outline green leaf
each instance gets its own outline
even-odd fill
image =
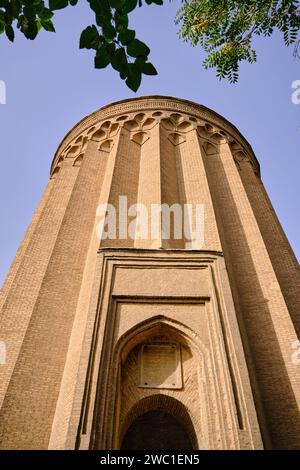
[[[70,5],[75,6],[78,2],[78,0],[69,0]]]
[[[127,53],[131,56],[133,57],[146,56],[150,53],[150,50],[147,45],[137,39],[134,39],[128,44],[127,49]]]
[[[38,27],[37,22],[30,22],[29,25],[28,29],[25,35],[25,37],[31,40],[34,40],[36,37],[38,33]]]
[[[123,65],[120,71],[120,77],[123,81],[128,75],[128,65],[124,65],[124,67]]]
[[[38,33],[40,31],[42,27],[41,21],[39,18],[36,22],[37,28]]]
[[[49,0],[49,6],[50,10],[55,10],[62,9],[68,6],[68,0]]]
[[[125,4],[122,9],[125,12],[123,13],[128,13],[132,11],[136,8],[138,0],[126,0],[125,3]]]
[[[97,49],[97,48],[99,44],[99,34],[97,29],[95,25],[91,25],[93,26],[89,26],[84,30],[83,30],[80,37],[80,41],[79,45],[80,49],[86,48],[89,49]]]
[[[129,88],[135,92],[137,91],[140,85],[141,81],[141,73],[138,67],[134,64],[129,64],[128,67],[128,77],[126,80],[126,84]]]
[[[39,23],[34,20],[30,20],[27,16],[23,15],[21,15],[19,19],[18,26],[27,39],[33,40],[37,36],[39,29]]]
[[[107,0],[109,1],[109,5],[113,8],[121,8],[124,2],[124,0]]]
[[[110,57],[111,58],[112,58],[115,52],[116,48],[116,47],[115,43],[111,42],[112,43],[106,43],[105,46],[108,53]]]
[[[14,37],[15,37],[14,31],[11,25],[6,25],[5,28],[5,32],[8,39],[12,42],[14,41]]]
[[[109,21],[102,26],[102,31],[105,38],[105,39],[110,40],[114,39],[115,35],[116,35],[116,31],[115,29]]]
[[[40,11],[39,12],[39,18],[42,20],[46,20],[46,21],[52,18],[53,17],[53,13],[50,9],[46,8],[44,8]]]
[[[96,13],[95,14],[96,24],[101,27],[103,26],[104,21],[104,17]]]
[[[50,19],[48,20],[41,20],[41,24],[46,31],[51,32],[55,32],[55,28],[51,20]]]
[[[105,21],[110,21],[112,17],[111,10],[109,4],[107,0],[88,0],[88,2],[91,8],[97,15],[101,16],[107,20]]]
[[[129,20],[128,19],[128,15],[126,14],[119,14],[116,12],[114,19],[115,20],[116,28],[118,31],[122,31],[124,28],[127,29]]]
[[[120,72],[121,72],[127,64],[127,59],[126,54],[124,48],[118,48],[114,53],[111,59],[111,64],[114,69]]]
[[[104,68],[108,66],[110,62],[110,56],[106,49],[104,45],[102,45],[97,51],[94,64],[95,64],[95,68]]]
[[[135,32],[134,30],[126,29],[122,31],[121,31],[118,36],[119,41],[124,45],[126,45],[130,43],[135,37]]]
[[[157,75],[157,71],[153,65],[151,63],[147,62],[148,63],[143,63],[139,65],[140,67],[141,72],[147,75]]]
[[[34,7],[31,5],[29,5],[24,7],[23,12],[26,18],[30,21],[34,21],[36,17],[36,11]]]

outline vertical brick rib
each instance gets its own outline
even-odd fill
[[[152,240],[150,231],[151,225],[150,220],[151,204],[161,204],[161,172],[160,161],[161,157],[160,148],[160,129],[158,124],[152,130],[150,139],[143,143],[140,150],[140,161],[138,185],[137,202],[144,205],[148,211],[148,232],[149,236],[148,240],[136,238],[134,244],[134,248],[161,248],[161,240]],[[161,225],[159,228],[159,233],[161,233]]]
[[[185,202],[185,196],[180,187],[178,171],[178,160],[180,152],[179,148],[180,144],[175,146],[168,138],[168,134],[162,126],[160,128],[160,174],[161,178],[160,182],[161,188],[161,203],[167,205],[170,209],[173,204],[180,205],[182,210]],[[176,239],[174,236],[174,226],[175,220],[174,215],[171,211],[170,216],[170,234],[164,234],[168,239],[162,239],[161,244],[162,248],[185,248],[184,237],[182,234],[181,239]]]
[[[181,183],[184,187],[185,198],[186,202],[192,204],[194,209],[197,204],[204,204],[204,244],[203,249],[222,251],[221,244],[211,197],[204,165],[202,151],[198,138],[197,130],[193,130],[187,133],[186,138],[186,143],[179,146],[180,156],[180,162],[181,172],[180,179]],[[193,222],[195,227],[195,208],[193,212],[194,216]]]
[[[249,162],[240,162],[241,170],[240,175],[259,227],[262,236],[280,286],[292,320],[299,338],[300,336],[300,267],[277,217],[262,182],[255,174]]]
[[[34,220],[33,225],[29,230],[30,240],[26,239],[22,257],[17,262],[19,266],[10,287],[0,313],[0,339],[6,343],[7,357],[7,362],[0,370],[1,377],[0,384],[0,407],[4,397],[21,348],[24,337],[38,298],[41,287],[58,235],[77,175],[79,169],[73,168],[70,161],[66,161],[58,174],[47,189],[42,203],[41,212],[38,220]]]
[[[24,339],[18,360],[4,400],[0,415],[1,423],[1,448],[47,448],[64,366],[72,325],[77,304],[88,247],[94,221],[101,180],[101,169],[97,152],[87,150],[70,198],[65,202],[69,182],[65,175],[64,184],[65,188],[58,201],[56,206],[64,208],[64,217],[43,280],[30,320],[30,326]],[[69,179],[74,179],[79,168],[71,167],[73,174]],[[51,220],[47,220],[47,231],[51,226]],[[91,188],[83,194],[84,188]],[[48,242],[44,239],[44,246]]]
[[[136,203],[138,187],[139,155],[139,145],[131,140],[129,131],[121,127],[117,142],[113,148],[111,157],[110,157],[104,181],[104,186],[101,191],[100,204],[110,204],[116,209],[116,239],[104,239],[100,241],[100,246],[105,247],[113,247],[117,246],[124,247],[132,247],[135,241],[130,238],[123,238],[119,236],[119,196],[127,196],[128,207]],[[123,222],[124,217],[121,217]]]
[[[300,425],[299,414],[300,392],[297,383],[299,379],[299,371],[291,360],[291,343],[297,338],[284,299],[248,198],[241,181],[239,173],[228,145],[224,143],[220,145],[220,154],[207,155],[205,161],[208,173],[210,187],[222,240],[226,263],[234,290],[237,301],[241,308],[240,317],[241,330],[246,332],[255,365],[255,371],[272,443],[275,448],[299,448]],[[255,382],[252,369],[252,384],[257,401],[258,396],[254,386]],[[252,366],[249,361],[248,366],[251,372]],[[289,421],[289,430],[285,427]]]
[[[0,312],[2,308],[17,273],[20,266],[21,265],[28,246],[30,244],[31,238],[36,228],[44,209],[55,181],[55,179],[50,179],[41,198],[39,203],[31,220],[30,224],[18,249],[7,276],[0,291]]]
[[[93,289],[99,241],[96,232],[97,221],[96,214],[96,209],[94,206],[94,226],[92,230],[82,278],[78,301],[71,334],[65,365],[55,411],[49,443],[48,449],[72,449],[76,445],[73,441],[70,448],[67,439],[67,435],[69,428],[72,411],[81,408],[81,399],[78,403],[75,398],[76,388],[80,382],[79,373],[79,365],[82,358],[82,349],[88,321],[87,316],[93,298],[98,298],[98,292],[93,294]],[[95,198],[98,198],[97,207],[100,199],[100,189],[104,184],[105,176],[105,172],[110,155],[106,152],[98,151],[94,142],[90,142],[88,149],[97,166],[97,174],[95,180]]]

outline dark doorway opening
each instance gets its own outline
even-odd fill
[[[141,415],[135,419],[128,429],[123,439],[122,443],[121,450],[192,450],[193,448],[191,441],[183,425],[172,415],[160,410],[153,410]]]

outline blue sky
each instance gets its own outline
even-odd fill
[[[0,105],[1,170],[0,175],[0,286],[3,281],[48,179],[51,160],[60,141],[67,131],[81,118],[110,102],[135,96],[157,94],[175,96],[192,100],[214,109],[237,126],[251,144],[261,165],[262,178],[276,211],[298,259],[300,255],[299,230],[300,226],[298,205],[300,193],[299,170],[300,105],[291,104],[292,82],[300,78],[300,61],[293,58],[291,49],[285,48],[279,33],[269,39],[257,40],[258,62],[253,65],[243,64],[238,84],[232,85],[217,79],[214,71],[205,71],[201,65],[204,55],[200,48],[193,48],[179,40],[173,19],[180,1],[166,2],[164,6],[146,5],[132,14],[132,27],[137,30],[137,36],[151,47],[150,59],[159,71],[158,77],[145,77],[137,94],[132,93],[111,68],[101,71],[93,69],[93,52],[78,49],[80,33],[86,26],[93,23],[93,16],[86,1],[80,0],[78,5],[56,13],[54,18],[57,34],[42,32],[35,41],[27,41],[19,32],[13,45],[4,36],[0,37],[0,79],[5,81],[7,89],[7,105]]]

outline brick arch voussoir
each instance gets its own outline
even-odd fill
[[[139,402],[134,404],[127,414],[120,433],[120,443],[122,442],[125,435],[131,425],[138,417],[148,412],[155,411],[163,411],[175,417],[185,430],[191,442],[194,449],[198,449],[198,441],[193,422],[187,407],[180,401],[168,395],[161,393],[142,398]]]
[[[164,315],[157,315],[135,325],[124,333],[117,342],[114,348],[114,353],[113,355],[115,364],[117,364],[121,361],[124,362],[131,351],[135,346],[161,331],[170,332],[175,337],[177,336],[179,342],[188,346],[197,353],[204,359],[209,359],[209,352],[207,348],[201,340],[198,334],[183,323],[179,321]]]

